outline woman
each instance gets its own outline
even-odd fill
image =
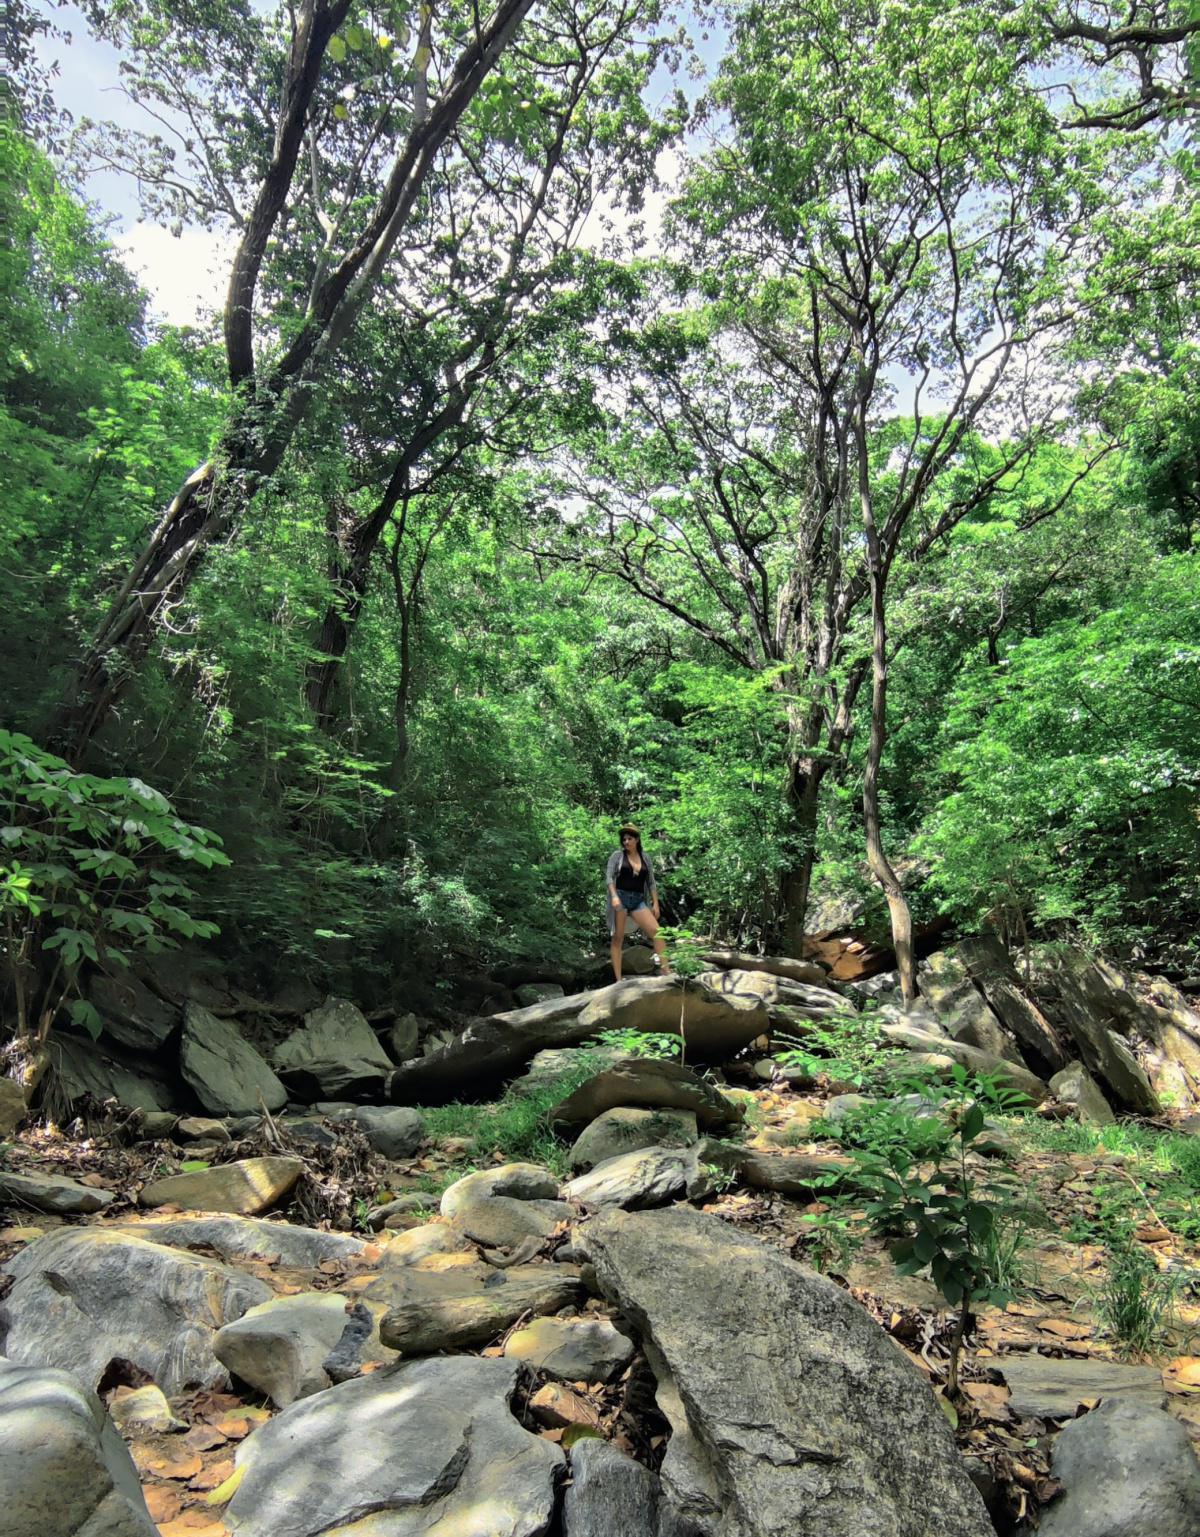
[[[654,967],[666,975],[670,969],[665,958],[665,943],[658,937],[659,901],[652,866],[643,851],[639,830],[631,824],[625,824],[619,830],[620,848],[611,855],[607,863],[606,881],[609,900],[608,923],[611,941],[611,957],[615,980],[622,978],[622,953],[626,924],[629,917],[652,941],[655,950]]]

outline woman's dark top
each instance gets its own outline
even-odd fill
[[[640,870],[634,871],[628,859],[623,856],[618,872],[615,884],[617,889],[632,892],[645,893],[648,875],[646,863],[643,858]]]

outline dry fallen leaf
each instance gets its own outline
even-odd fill
[[[202,1463],[199,1454],[174,1449],[162,1450],[154,1446],[135,1443],[131,1448],[134,1463],[142,1475],[178,1480],[189,1480],[201,1471]]]
[[[235,1467],[233,1459],[225,1459],[205,1468],[189,1482],[189,1488],[197,1491],[208,1492],[220,1486],[233,1474]]]
[[[151,1519],[157,1524],[169,1522],[179,1515],[181,1508],[181,1498],[178,1490],[168,1484],[147,1485],[143,1491],[144,1496]]]

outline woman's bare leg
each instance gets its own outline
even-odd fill
[[[658,935],[659,925],[650,908],[640,908],[631,915],[637,925],[652,941],[656,955],[660,957],[662,974],[670,975],[670,968],[667,960],[665,943]]]
[[[627,914],[624,906],[614,911],[614,932],[610,949],[614,977],[617,982],[622,979],[622,954]]]

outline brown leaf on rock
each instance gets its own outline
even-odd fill
[[[200,1454],[173,1447],[164,1449],[151,1444],[134,1443],[130,1448],[135,1465],[143,1476],[151,1476],[176,1480],[189,1480],[201,1471],[202,1464]]]
[[[206,1492],[216,1488],[232,1475],[236,1466],[232,1459],[224,1459],[206,1467],[190,1481],[189,1488],[197,1491]]]
[[[144,1487],[143,1493],[151,1519],[157,1524],[168,1522],[178,1516],[182,1508],[180,1495],[177,1489],[167,1484],[154,1484]]]
[[[229,1438],[213,1424],[200,1423],[192,1427],[182,1438],[182,1442],[190,1451],[201,1452],[213,1449],[225,1444]]]

